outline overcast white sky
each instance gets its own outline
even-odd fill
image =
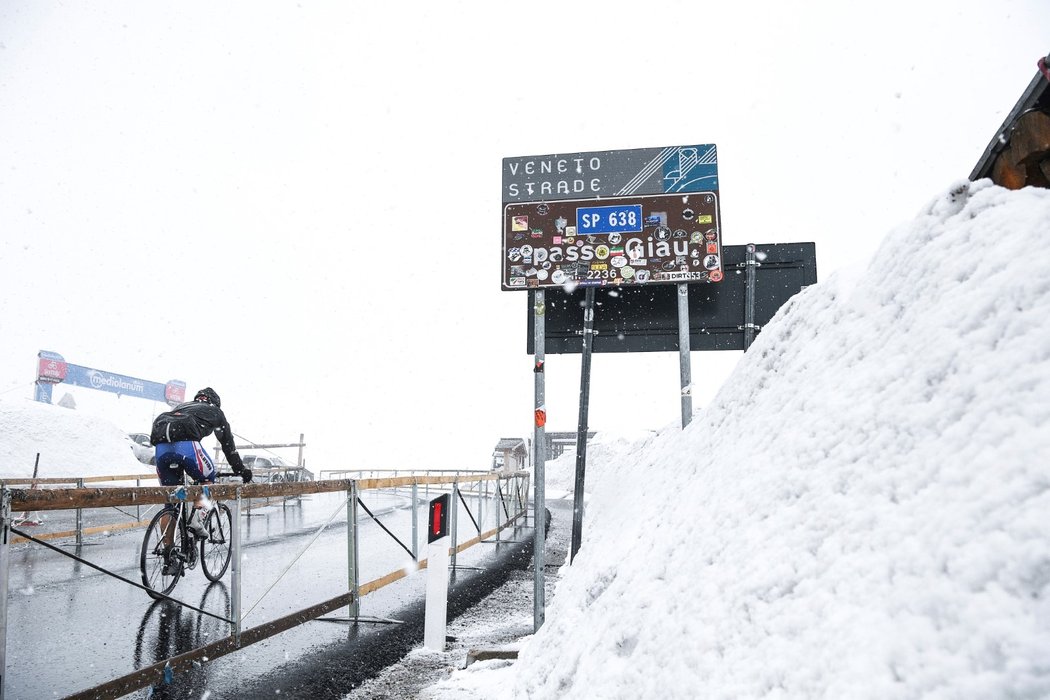
[[[1050,4],[1015,2],[762,3],[533,3],[207,4],[3,2],[0,12],[0,394],[31,397],[37,351],[58,351],[70,362],[156,381],[182,378],[194,389],[207,383],[221,392],[235,432],[257,441],[284,441],[306,433],[308,463],[316,466],[484,466],[498,437],[531,434],[533,375],[525,347],[524,293],[500,291],[500,167],[503,156],[703,143],[718,144],[724,243],[816,241],[820,276],[868,256],[885,233],[956,179],[965,177],[1046,54]],[[661,427],[679,418],[677,355],[595,357],[591,428]],[[575,429],[580,368],[577,357],[548,357],[549,428]],[[145,429],[158,405],[75,389],[78,405],[105,413],[127,430]],[[713,392],[740,355],[696,353],[692,374]]]

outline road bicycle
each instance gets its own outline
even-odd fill
[[[180,579],[199,562],[206,577],[213,582],[220,580],[225,573],[231,560],[233,523],[231,511],[224,503],[210,501],[207,484],[203,486],[207,506],[201,507],[181,499],[170,509],[164,509],[155,514],[147,528],[140,551],[140,571],[143,584],[152,598],[161,599],[172,591]],[[203,536],[196,535],[189,527],[194,511],[201,511],[201,521],[207,534]],[[235,474],[220,473],[217,477],[229,477]]]

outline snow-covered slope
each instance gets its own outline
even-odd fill
[[[637,444],[654,437],[654,431],[636,430],[629,434],[618,434],[599,432],[588,440],[585,471],[587,491],[592,480],[600,478],[608,463],[620,459],[623,452],[631,449]],[[546,498],[551,499],[565,497],[572,498],[575,484],[576,449],[570,449],[545,465],[545,480]]]
[[[832,278],[798,294],[765,329],[714,400],[684,431],[672,427],[588,473],[590,494],[582,550],[558,584],[541,631],[526,641],[519,661],[504,671],[477,666],[467,687],[484,687],[483,697],[548,698],[1050,698],[1050,323],[1050,258],[1045,251],[1050,225],[1050,190],[1008,191],[982,182],[956,185],[912,222],[891,232],[866,270],[854,280]],[[461,696],[454,677],[427,697]]]
[[[38,476],[42,478],[143,474],[152,473],[154,468],[139,462],[135,457],[126,435],[116,426],[101,418],[61,407],[28,400],[0,400],[0,478],[31,477],[38,452],[40,456]]]

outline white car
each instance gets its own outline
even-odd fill
[[[274,455],[261,456],[257,455],[242,455],[242,460],[245,466],[253,471],[253,479],[262,482],[278,483],[287,481],[291,482],[312,480],[312,475],[308,471],[289,464],[282,458]]]
[[[156,465],[155,452],[155,447],[150,444],[150,435],[143,433],[131,433],[127,435],[132,450],[136,458],[142,463],[152,465]]]

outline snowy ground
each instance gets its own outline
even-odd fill
[[[589,499],[582,550],[571,567],[563,568],[543,628],[523,641],[515,664],[474,664],[423,692],[425,698],[1050,698],[1050,331],[1050,259],[1045,250],[1050,223],[1050,190],[1006,191],[983,182],[954,185],[909,224],[890,232],[866,269],[852,279],[837,275],[795,296],[767,326],[715,398],[684,431],[673,427],[588,465]]]
[[[419,646],[399,664],[392,666],[348,695],[348,700],[408,700],[413,699],[448,700],[475,697],[469,687],[436,687],[438,683],[448,678],[455,671],[463,668],[471,650],[518,650],[522,638],[531,634],[534,627],[534,574],[531,566],[526,570],[515,571],[506,583],[464,614],[449,622],[447,635],[453,638],[444,652],[435,652]],[[548,606],[558,578],[559,569],[566,559],[570,540],[572,512],[571,494],[566,498],[548,500],[552,521],[546,544],[547,577],[545,581],[546,601]],[[512,662],[502,660],[475,661],[476,668],[501,668]],[[555,465],[554,474],[558,477],[571,472],[571,456]]]
[[[27,478],[33,476],[34,466],[38,466],[38,477],[45,478],[145,474],[155,473],[154,467],[142,463],[136,459],[127,435],[109,421],[87,413],[26,399],[4,398],[0,403],[0,478]]]

